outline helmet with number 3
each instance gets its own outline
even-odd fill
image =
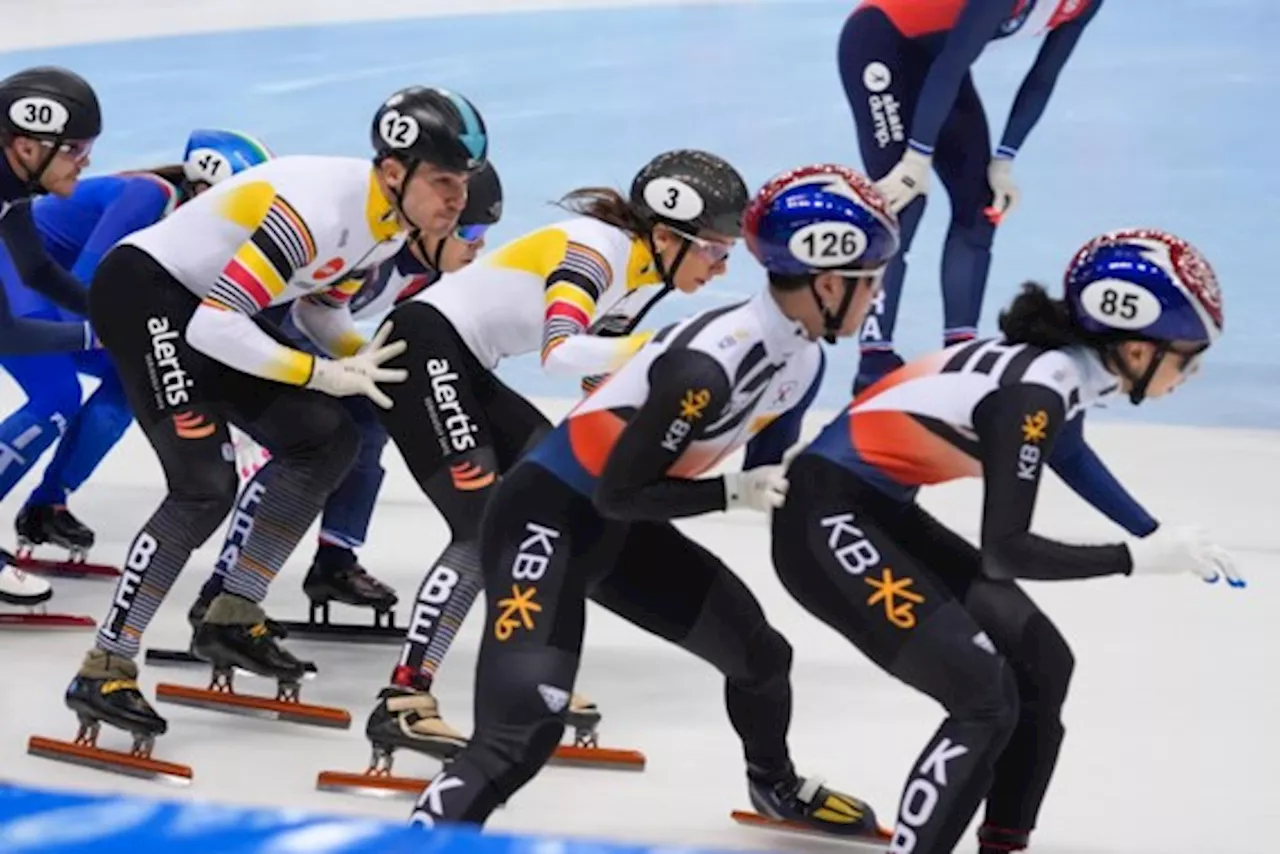
[[[485,124],[479,112],[470,101],[458,94],[438,88],[416,86],[400,90],[387,99],[377,110],[371,128],[371,140],[378,160],[393,157],[409,164],[425,162],[453,172],[475,173],[488,161],[488,139]]]
[[[725,237],[736,238],[741,235],[743,213],[749,200],[749,191],[743,179],[733,166],[718,156],[702,151],[683,149],[665,152],[654,158],[636,174],[630,192],[630,203],[655,222],[661,223],[679,231],[696,235],[700,231],[708,231]]]
[[[272,152],[259,141],[238,131],[213,129],[197,129],[189,135],[183,159],[183,174],[188,182],[214,185],[240,172],[265,162],[273,157]]]
[[[884,268],[900,249],[899,223],[871,182],[859,172],[839,164],[811,165],[781,173],[762,186],[746,212],[744,235],[750,253],[771,273],[793,277],[832,271],[875,273]]]
[[[1171,234],[1155,229],[1127,229],[1100,235],[1080,249],[1068,267],[1064,279],[1066,300],[1076,323],[1087,332],[1108,339],[1140,339],[1158,342],[1189,342],[1208,346],[1215,342],[1222,332],[1224,320],[1222,298],[1216,275],[1203,255],[1194,246]]]
[[[102,133],[102,120],[99,102],[95,92],[86,80],[77,74],[61,67],[41,66],[20,71],[0,81],[0,130],[7,136],[24,136],[56,143],[94,140]]]

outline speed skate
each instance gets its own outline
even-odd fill
[[[92,629],[96,627],[95,621],[90,617],[46,612],[47,604],[54,595],[50,583],[14,565],[15,557],[0,549],[0,606],[22,609],[15,611],[0,611],[0,628],[45,629]]]
[[[429,783],[428,779],[395,776],[393,772],[394,752],[401,747],[448,763],[466,744],[465,738],[449,732],[436,715],[435,701],[430,695],[390,688],[379,697],[383,701],[370,717],[365,732],[373,747],[369,767],[362,773],[323,771],[317,777],[316,789],[323,791],[385,797],[417,797]],[[565,725],[573,731],[572,743],[559,745],[550,759],[551,764],[613,770],[644,771],[646,756],[639,751],[599,746],[598,725],[602,717],[594,703],[576,696],[564,714]]]

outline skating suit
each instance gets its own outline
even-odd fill
[[[311,375],[313,356],[277,343],[254,325],[251,316],[270,306],[294,302],[292,316],[297,325],[324,350],[338,357],[353,354],[363,342],[352,321],[348,301],[360,287],[362,272],[395,255],[405,241],[391,206],[381,192],[367,159],[338,157],[296,156],[275,159],[219,183],[162,221],[121,241],[144,251],[202,301],[185,332],[193,346],[232,367],[252,375],[303,386]]]

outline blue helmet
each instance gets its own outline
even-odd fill
[[[274,155],[262,143],[252,137],[236,131],[212,129],[200,129],[192,132],[189,137],[183,159],[184,176],[191,183],[201,182],[214,185],[242,171],[271,159]]]
[[[1224,319],[1221,292],[1216,276],[1204,256],[1193,246],[1172,234],[1152,229],[1127,229],[1100,235],[1081,248],[1070,263],[1064,278],[1065,296],[1077,324],[1089,333],[1112,339],[1136,338],[1160,342],[1182,341],[1211,346],[1222,332]]]
[[[887,265],[900,248],[900,233],[897,219],[870,181],[855,170],[839,165],[821,163],[778,174],[761,188],[745,213],[744,235],[749,251],[769,272],[784,275],[807,275],[830,271],[877,272]]]

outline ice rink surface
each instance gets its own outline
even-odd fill
[[[1280,381],[1270,251],[1280,212],[1280,179],[1271,164],[1280,92],[1280,7],[1268,0],[1112,0],[1091,29],[1018,164],[1024,203],[999,238],[983,329],[1025,276],[1053,279],[1076,246],[1100,229],[1146,223],[1181,231],[1203,247],[1223,278],[1229,331],[1199,379],[1168,401],[1094,416],[1089,435],[1110,464],[1160,520],[1201,523],[1238,556],[1252,586],[1241,592],[1182,578],[1026,585],[1073,644],[1078,667],[1066,710],[1067,742],[1036,836],[1036,854],[1270,854],[1280,813],[1280,671],[1280,587],[1277,583]],[[582,183],[626,183],[638,164],[665,147],[701,145],[730,157],[754,185],[781,168],[818,159],[858,161],[833,62],[835,34],[851,3],[799,0],[421,18],[404,22],[333,23],[343,4],[209,0],[189,26],[181,21],[181,0],[135,0],[113,14],[79,0],[11,2],[0,9],[28,13],[0,44],[39,48],[0,56],[0,73],[44,60],[68,63],[90,75],[103,91],[108,130],[95,155],[103,170],[172,162],[191,127],[229,125],[258,134],[278,152],[363,153],[370,104],[410,81],[454,86],[483,105],[510,200],[499,241],[556,215],[543,203]],[[722,708],[720,683],[712,669],[592,607],[579,689],[602,705],[604,744],[643,750],[650,760],[644,774],[550,768],[493,818],[492,827],[687,845],[840,851],[838,844],[771,836],[733,826],[727,813],[746,804],[739,750]],[[869,800],[890,822],[906,770],[941,717],[938,707],[885,676],[789,600],[768,563],[767,525],[751,515],[735,514],[681,524],[742,574],[795,649],[796,713],[790,737],[800,769]],[[257,806],[280,804],[403,819],[409,804],[317,793],[313,784],[320,769],[360,771],[368,759],[362,724],[396,657],[395,647],[288,642],[321,668],[303,698],[351,710],[354,728],[343,733],[162,705],[171,727],[156,756],[194,766],[195,782],[182,795]],[[102,791],[172,794],[166,787],[25,756],[28,734],[69,738],[76,728],[60,697],[92,635],[0,633],[0,778]],[[388,480],[362,561],[401,593],[401,620],[423,573],[445,542],[444,526],[388,450]],[[100,533],[93,558],[114,563],[163,495],[159,467],[135,428],[74,501],[73,510]],[[947,210],[940,193],[918,237],[898,336],[910,352],[933,346],[940,320],[934,274]],[[1035,516],[1037,532],[1076,541],[1115,540],[1119,532],[1049,477]],[[466,731],[479,619],[472,614],[436,686],[447,718]],[[211,542],[191,563],[144,640],[147,646],[185,646],[185,611],[212,564],[218,542]],[[984,55],[976,72],[997,129],[1031,53],[1013,46]],[[729,278],[696,298],[661,306],[656,321],[740,297],[758,286],[744,251]],[[977,531],[979,493],[973,483],[928,492],[925,504],[970,537]],[[313,547],[313,530],[276,583],[267,604],[274,617],[302,619],[301,581]],[[112,586],[108,582],[58,581],[57,609],[104,618]],[[73,40],[117,39],[143,26],[164,38],[57,47],[53,10],[84,20]],[[529,360],[515,360],[502,373],[526,394],[566,395],[572,388],[543,379]],[[854,369],[854,347],[837,349],[822,402],[838,407]],[[161,681],[200,684],[201,671],[143,668],[144,691]],[[28,480],[0,505],[5,531],[31,485]],[[428,776],[436,765],[404,754],[397,769]],[[2,379],[0,411],[20,406],[21,396]],[[405,2],[405,15],[448,4]],[[124,746],[123,734],[105,733],[104,745]],[[233,32],[176,36],[185,29]]]

